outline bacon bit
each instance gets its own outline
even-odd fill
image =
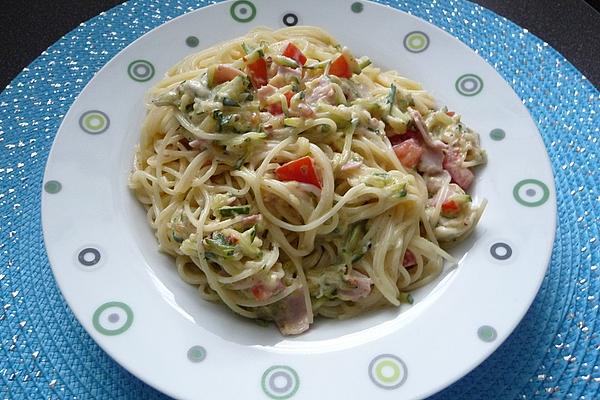
[[[453,117],[455,114],[455,112],[451,111],[449,111],[445,113],[450,117]]]

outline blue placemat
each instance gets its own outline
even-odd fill
[[[600,291],[599,271],[600,181],[599,173],[600,93],[564,58],[545,43],[507,20],[483,8],[463,0],[438,2],[421,0],[380,1],[418,16],[453,34],[481,55],[508,81],[529,110],[541,133],[552,161],[558,196],[558,228],[550,267],[542,287],[531,309],[513,334],[488,360],[464,378],[433,398],[439,399],[505,399],[558,398],[591,399],[600,397],[600,346],[598,314]],[[117,365],[91,340],[65,304],[54,281],[44,248],[40,220],[40,197],[43,172],[49,149],[62,119],[75,98],[96,71],[128,44],[149,30],[177,16],[213,2],[186,0],[142,0],[128,2],[94,18],[70,33],[46,51],[17,77],[0,95],[0,371],[2,398],[64,398],[151,399],[164,397]]]

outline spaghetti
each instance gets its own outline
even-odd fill
[[[463,239],[473,230],[486,203],[475,205],[465,191],[474,179],[470,168],[485,162],[485,152],[480,148],[478,135],[464,125],[457,114],[436,107],[433,99],[416,83],[391,71],[380,72],[367,57],[356,58],[325,31],[315,27],[294,27],[273,31],[263,28],[188,57],[169,70],[164,79],[147,94],[147,111],[129,185],[146,208],[148,222],[155,231],[161,250],[173,256],[182,279],[198,288],[202,298],[222,302],[243,317],[275,321],[283,334],[299,334],[309,327],[315,315],[341,319],[383,306],[412,302],[410,291],[433,280],[442,271],[444,260],[453,260],[440,245]]]

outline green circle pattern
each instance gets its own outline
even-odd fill
[[[505,138],[506,134],[504,130],[499,128],[494,128],[496,129],[491,130],[489,134],[489,135],[492,140],[499,141],[503,140]]]
[[[351,6],[351,10],[355,13],[360,13],[363,11],[364,7],[364,5],[360,2],[354,2]]]
[[[198,46],[199,42],[199,39],[195,36],[188,36],[185,41],[186,45],[193,48]]]
[[[298,390],[300,383],[299,377],[296,371],[291,367],[283,365],[276,365],[269,368],[262,374],[261,385],[263,391],[269,398],[277,400],[284,400],[293,397]],[[286,386],[283,388],[276,387],[273,383],[273,378],[278,375],[286,379]]]
[[[531,207],[537,207],[543,205],[549,198],[549,190],[546,184],[536,179],[526,179],[521,181],[516,184],[513,190],[513,195],[516,201],[520,204],[524,206]],[[522,196],[521,191],[525,186],[534,186],[527,191],[533,190],[533,195],[538,194],[538,191],[541,191],[541,196],[536,200],[531,201],[527,199]],[[536,189],[532,188],[535,187]]]
[[[102,304],[94,313],[92,318],[92,322],[95,329],[100,333],[107,336],[115,336],[123,333],[128,330],[131,326],[133,322],[134,316],[132,309],[126,304],[122,302],[113,301]],[[111,308],[115,308],[120,310],[124,312],[126,316],[125,322],[119,326],[115,328],[108,328],[102,325],[100,320],[102,313]]]
[[[482,325],[484,326],[479,327],[477,331],[477,334],[480,339],[485,342],[492,342],[497,338],[497,334],[496,330],[492,327],[487,325]]]
[[[135,81],[140,82],[144,82],[148,81],[153,78],[155,73],[155,69],[152,63],[146,60],[140,59],[134,61],[130,63],[127,70],[129,77]]]
[[[403,44],[406,50],[413,53],[419,53],[423,52],[428,48],[429,44],[429,38],[427,34],[421,31],[414,31],[407,34],[404,39]]]
[[[204,347],[196,345],[189,348],[187,352],[187,358],[192,362],[197,363],[203,361],[206,357],[206,351]]]
[[[368,368],[369,376],[373,383],[380,388],[389,390],[398,388],[400,386],[407,380],[407,370],[406,366],[402,360],[396,356],[391,354],[381,354],[373,359],[370,363]]]
[[[233,3],[230,8],[230,14],[233,19],[238,22],[242,23],[246,23],[251,21],[255,18],[256,14],[256,9],[255,5],[251,2],[247,0],[238,0]]]
[[[470,97],[474,96],[478,94],[483,90],[484,84],[482,79],[478,75],[468,73],[461,76],[456,80],[455,84],[455,88],[460,94],[465,96]]]
[[[47,193],[51,194],[55,194],[59,192],[62,188],[62,186],[60,182],[55,180],[49,180],[51,181],[47,181],[44,185],[44,189]]]
[[[99,134],[104,132],[108,129],[110,125],[110,121],[108,115],[101,111],[97,110],[90,110],[83,113],[80,117],[78,122],[81,129],[86,132],[90,134]]]

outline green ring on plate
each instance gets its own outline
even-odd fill
[[[288,366],[282,365],[276,365],[267,369],[263,374],[261,380],[261,386],[265,394],[272,399],[279,400],[283,400],[291,398],[298,390],[300,384],[300,380],[298,375],[294,369]],[[278,387],[275,381],[277,378],[281,378],[285,380],[285,387]]]
[[[246,23],[251,21],[255,18],[256,14],[256,9],[255,5],[251,2],[247,0],[238,0],[233,3],[230,8],[230,14],[233,19],[238,22],[242,23]],[[249,16],[243,16],[248,12]],[[238,13],[243,15],[241,17]]]
[[[487,325],[482,325],[484,326],[479,327],[477,331],[477,334],[480,339],[485,342],[492,342],[497,338],[497,334],[496,330],[492,327]]]
[[[427,34],[421,31],[412,31],[407,34],[403,40],[403,44],[406,50],[412,53],[420,53],[425,51],[429,46],[429,38]]]
[[[123,333],[128,330],[131,326],[133,322],[134,316],[132,309],[126,304],[122,302],[113,301],[102,304],[94,313],[92,318],[92,322],[95,329],[100,333],[107,336],[115,336]],[[100,320],[102,313],[111,308],[114,308],[123,311],[125,314],[126,318],[124,323],[118,327],[113,329],[103,326]]]
[[[49,180],[51,181],[47,181],[44,185],[44,189],[47,193],[51,194],[55,194],[59,192],[62,188],[62,186],[60,182],[55,180]]]
[[[354,2],[351,6],[351,10],[355,13],[360,13],[363,11],[364,7],[364,5],[360,2]]]
[[[465,96],[470,97],[474,96],[478,94],[483,90],[484,84],[482,79],[478,76],[474,74],[469,73],[461,76],[456,80],[455,84],[455,88],[460,94]],[[472,88],[467,86],[470,82],[473,86]]]
[[[407,380],[407,367],[401,359],[392,354],[380,354],[371,361],[368,367],[369,376],[372,382],[377,386],[383,389],[391,390],[399,387]]]
[[[206,351],[204,347],[197,345],[190,347],[187,352],[187,358],[192,362],[197,363],[203,361],[206,357]]]
[[[127,72],[130,78],[138,82],[144,82],[149,81],[153,77],[155,73],[155,69],[152,63],[146,60],[140,59],[132,62],[128,65]],[[140,68],[142,70],[140,73]]]
[[[518,203],[527,207],[537,207],[543,205],[549,198],[549,190],[546,184],[536,179],[526,179],[521,181],[516,184],[513,190],[513,195],[515,199]],[[533,201],[529,201],[522,196],[520,190],[526,185],[531,185],[536,187],[542,191],[542,196],[537,200]],[[527,194],[532,196],[536,194],[535,189],[531,188],[527,190]],[[529,194],[528,191],[533,191],[533,194]]]
[[[110,124],[110,120],[107,114],[99,110],[90,110],[83,113],[80,117],[78,121],[80,128],[85,132],[91,134],[98,134],[103,133],[108,130]]]
[[[506,134],[504,130],[499,128],[494,128],[496,129],[491,130],[489,134],[489,135],[492,140],[499,141],[503,140],[505,138]]]
[[[199,39],[195,36],[188,36],[185,41],[186,45],[193,48],[198,46],[199,42]]]

